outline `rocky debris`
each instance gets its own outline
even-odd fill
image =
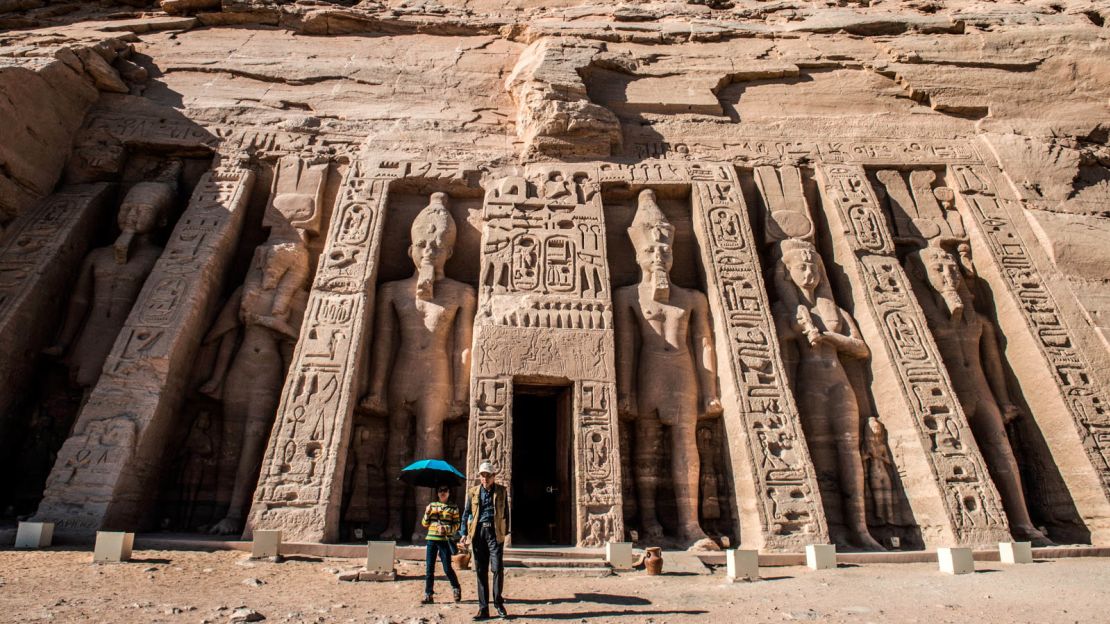
[[[242,584],[251,587],[260,587],[265,585],[265,581],[257,578],[248,578],[243,581]]]
[[[264,615],[252,609],[242,607],[235,610],[230,616],[228,622],[231,624],[237,624],[262,621],[267,619]]]

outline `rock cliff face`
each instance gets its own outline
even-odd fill
[[[859,548],[976,544],[1007,538],[1090,543],[1110,540],[1110,156],[1110,6],[1107,2],[811,1],[366,0],[362,1],[181,0],[114,2],[0,0],[0,322],[0,372],[0,465],[33,477],[0,493],[0,511],[52,520],[74,534],[102,527],[234,531],[276,527],[310,541],[399,534],[414,502],[391,482],[399,461],[431,452],[470,469],[493,461],[521,506],[545,506],[555,524],[521,529],[520,540],[597,545],[635,533],[643,541],[712,547],[722,537],[774,551],[832,539]],[[90,337],[109,309],[118,317],[100,376],[77,373]],[[451,215],[449,241],[440,224],[412,228],[435,205]],[[399,400],[415,378],[427,384],[423,399]],[[424,247],[452,250],[438,263]]]

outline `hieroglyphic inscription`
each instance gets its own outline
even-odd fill
[[[622,538],[624,532],[620,488],[619,457],[614,389],[612,309],[601,198],[601,183],[596,165],[533,165],[520,172],[491,179],[486,188],[478,314],[475,324],[474,378],[472,382],[469,472],[475,475],[479,461],[488,460],[502,471],[501,482],[511,483],[512,375],[572,380],[575,388],[575,448],[578,545],[596,546]]]
[[[866,313],[874,316],[881,334],[878,341],[869,337],[872,349],[884,348],[897,376],[935,480],[943,488],[946,513],[959,543],[983,542],[1007,535],[1005,518],[997,492],[989,476],[923,315],[915,300],[907,277],[895,254],[894,243],[877,199],[861,166],[835,165],[817,169],[826,210],[835,212],[833,223],[840,223],[857,265],[848,269],[864,281],[858,285],[867,298],[865,310],[857,304],[857,318]]]
[[[159,464],[173,416],[180,403],[206,315],[220,289],[221,270],[229,260],[242,227],[254,177],[253,171],[229,162],[203,175],[141,292],[107,360],[101,376],[79,416],[72,435],[60,450],[37,515],[65,529],[92,531],[117,518],[138,517],[136,506],[149,495],[147,480]],[[181,276],[201,276],[186,280]]]
[[[794,164],[806,161],[819,161],[827,163],[893,164],[981,163],[981,157],[973,144],[965,140],[916,140],[912,141],[864,138],[842,141],[818,142],[777,138],[760,138],[752,137],[736,142],[730,140],[694,139],[681,143],[673,143],[656,141],[631,143],[631,149],[639,160],[667,160],[677,163],[684,161],[714,161],[753,162],[759,164]]]
[[[62,307],[57,304],[57,298],[64,296],[78,270],[101,215],[108,189],[106,184],[67,187],[43,200],[39,205],[20,216],[6,233],[0,249],[0,451],[11,405],[25,392],[25,385],[33,373],[34,359],[26,356],[41,349],[58,322]]]
[[[952,168],[955,185],[966,201],[971,217],[984,237],[1008,289],[1019,303],[1019,309],[1041,353],[1054,372],[1053,378],[1075,423],[1085,435],[1081,436],[1088,456],[1100,478],[1104,496],[1110,497],[1110,403],[1100,375],[1091,365],[1075,342],[1063,314],[1028,251],[1026,243],[1012,221],[1003,199],[997,196],[995,189],[999,184],[992,171],[986,167],[957,165]]]
[[[786,549],[827,539],[828,531],[813,470],[798,421],[798,411],[787,384],[753,234],[735,173],[727,166],[709,168],[719,173],[715,180],[694,182],[692,196],[696,234],[700,243],[717,331],[727,334],[728,352],[721,354],[731,368],[739,414],[745,433],[751,474],[758,496],[759,518],[765,549]],[[726,405],[726,419],[732,418]]]
[[[248,529],[281,529],[288,540],[331,541],[338,535],[347,439],[350,434],[351,416],[358,400],[356,380],[363,377],[363,351],[368,347],[368,329],[378,263],[378,245],[383,227],[388,181],[372,176],[373,168],[358,160],[352,162],[343,182],[331,221],[328,237],[309,298],[307,310],[264,458],[248,522]]]

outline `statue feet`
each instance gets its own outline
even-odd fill
[[[208,532],[214,535],[230,535],[242,532],[242,519],[230,517],[225,517],[213,526]]]
[[[682,543],[688,545],[688,551],[717,551],[721,550],[719,545],[713,540],[697,525],[685,527],[680,533]]]
[[[394,522],[392,520],[382,533],[380,537],[381,540],[390,541],[400,541],[401,535],[400,522]]]
[[[886,548],[871,536],[868,530],[865,527],[864,529],[855,531],[855,545],[864,550],[871,551],[886,551]]]
[[[646,542],[657,543],[663,539],[664,535],[662,526],[656,521],[644,523],[642,540]]]
[[[1026,527],[1015,527],[1012,532],[1014,537],[1023,541],[1029,541],[1033,547],[1041,547],[1056,546],[1057,544],[1051,540],[1043,533],[1032,526]]]

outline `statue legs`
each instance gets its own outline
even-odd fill
[[[663,534],[662,527],[659,523],[656,511],[656,496],[660,478],[660,466],[662,458],[662,426],[659,420],[653,415],[640,415],[636,420],[636,433],[634,461],[636,486],[641,525],[644,535],[643,539],[650,541],[662,539]]]
[[[821,386],[813,384],[801,392],[802,411],[806,416],[804,430],[820,483],[827,484],[836,476],[841,496],[843,522],[852,534],[857,545],[866,549],[885,550],[870,534],[866,523],[865,482],[860,443],[860,422],[858,406],[853,389],[845,382]]]
[[[409,429],[413,414],[408,404],[391,407],[389,414],[389,431],[385,472],[387,486],[389,509],[387,526],[380,538],[387,540],[397,540],[401,538],[403,505],[406,489],[406,485],[398,479],[402,470],[413,458],[410,440]]]
[[[242,441],[228,513],[210,532],[218,534],[231,534],[242,530],[242,523],[261,465],[262,457],[279,403],[284,373],[275,340],[267,329],[248,326],[243,343],[229,372],[224,392],[225,420],[245,419]]]
[[[449,403],[430,400],[417,405],[416,421],[415,459],[445,459],[444,438],[444,426],[449,410]],[[418,487],[415,493],[415,505],[416,513],[411,542],[415,543],[422,541],[423,531],[421,521],[424,510],[433,501],[433,492],[432,488]]]
[[[1051,545],[1052,543],[1047,537],[1035,528],[1029,515],[1023,491],[1018,465],[1008,438],[1002,416],[994,401],[981,401],[970,410],[965,409],[974,437],[987,464],[988,471],[1001,496],[1003,505],[1015,537],[1032,541],[1036,545]]]
[[[697,422],[696,414],[692,411],[685,414],[676,414],[670,429],[672,444],[671,471],[673,480],[680,526],[679,531],[679,538],[686,546],[693,546],[699,549],[716,549],[700,526],[698,515],[699,497],[700,461],[696,440]]]

